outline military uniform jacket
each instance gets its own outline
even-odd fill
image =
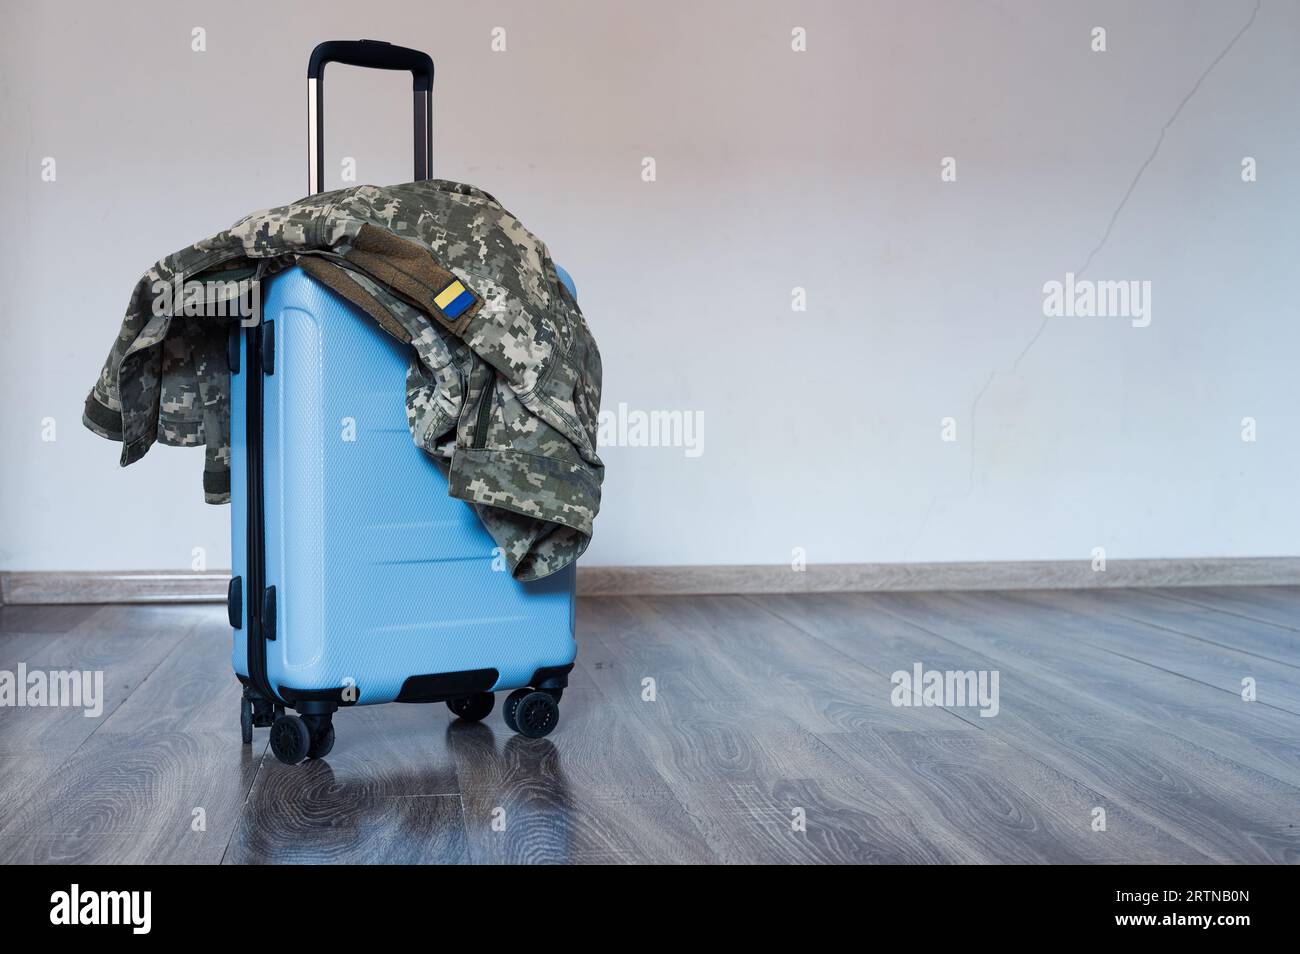
[[[433,457],[448,476],[449,493],[473,505],[518,579],[540,579],[575,560],[589,544],[604,470],[595,448],[602,374],[599,353],[577,304],[560,282],[547,248],[489,194],[467,185],[432,179],[391,187],[362,186],[318,195],[248,216],[230,229],[160,260],[137,282],[116,342],[85,404],[84,424],[97,434],[122,443],[121,465],[139,460],[156,440],[171,446],[207,446],[203,487],[208,503],[227,503],[230,496],[230,382],[225,346],[240,303],[255,301],[263,278],[295,264],[368,313],[386,332],[413,347],[406,392],[406,413],[415,444]]]

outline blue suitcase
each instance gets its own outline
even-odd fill
[[[458,718],[478,720],[491,713],[497,691],[513,690],[502,710],[508,726],[532,738],[548,734],[558,721],[558,703],[574,661],[574,566],[530,584],[514,580],[494,551],[496,545],[468,504],[448,495],[445,474],[412,440],[405,414],[406,372],[414,351],[382,331],[365,313],[294,266],[265,283],[260,322],[232,330],[229,355],[232,377],[232,578],[227,606],[234,631],[232,665],[244,688],[240,722],[246,744],[255,726],[270,726],[272,751],[286,764],[327,755],[334,743],[333,714],[341,707],[392,702],[446,702]],[[433,67],[426,55],[370,41],[323,43],[313,55],[308,79],[317,111],[325,61],[412,71],[416,77],[416,178],[429,176],[428,99]],[[319,123],[312,123],[313,192],[321,188]]]

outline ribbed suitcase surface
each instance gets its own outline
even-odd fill
[[[503,569],[493,570],[495,544],[467,503],[448,496],[444,474],[413,442],[405,416],[405,381],[411,350],[386,334],[366,315],[294,267],[270,280],[263,307],[263,322],[273,322],[274,371],[264,377],[262,438],[266,585],[275,587],[275,640],[267,642],[267,673],[272,687],[302,692],[356,686],[358,704],[389,702],[421,685],[437,685],[436,674],[481,671],[482,689],[502,690],[525,686],[539,668],[571,664],[577,652],[573,637],[574,567],[535,583],[519,583]],[[232,376],[232,556],[235,575],[247,580],[247,340],[240,338],[240,370]],[[234,632],[232,660],[236,672],[247,676],[247,635],[241,627]],[[247,626],[247,603],[261,595],[246,593],[241,625]]]

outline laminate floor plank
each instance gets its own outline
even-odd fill
[[[1015,656],[1006,656],[972,638],[967,646],[960,641],[997,619],[996,603],[982,594],[972,602],[987,609],[977,613],[961,603],[941,613],[939,596],[924,596],[909,602],[926,607],[926,628],[886,613],[876,595],[843,594],[829,601],[804,595],[761,598],[766,604],[865,660],[886,655],[879,667],[908,670],[914,660],[930,670],[1000,670],[999,711],[993,718],[980,717],[975,710],[963,710],[984,732],[1098,794],[1114,829],[1114,819],[1122,818],[1131,835],[1147,833],[1132,844],[1163,845],[1181,841],[1185,859],[1232,860],[1246,855],[1264,861],[1290,857],[1295,850],[1294,787],[1164,732],[1127,712],[1117,712],[1090,696],[1091,681],[1074,688],[1055,671],[1027,667]],[[992,631],[1003,632],[1014,627],[993,625]],[[899,709],[905,713],[927,711],[913,707]],[[835,747],[834,737],[822,734]]]
[[[644,680],[653,679],[657,700],[666,704],[734,702],[781,713],[803,729],[839,730],[901,720],[899,727],[922,724],[944,729],[960,727],[960,721],[948,714],[926,710],[907,717],[891,706],[889,678],[836,647],[815,639],[761,603],[745,597],[654,597],[629,600],[629,609],[646,625],[652,620],[662,642],[647,645],[639,640],[639,632],[620,629],[615,618],[598,630],[601,658],[597,675],[607,698],[640,700],[646,689]]]
[[[826,707],[824,724],[811,723],[815,731],[871,730],[882,729],[950,731],[966,728],[977,732],[981,727],[977,710],[965,707],[900,706],[895,703],[894,673],[911,673],[919,661],[928,669],[963,670],[983,668],[974,664],[983,657],[884,611],[854,593],[761,595],[746,597],[756,605],[788,622],[815,644],[823,644],[871,674],[862,679],[854,707],[846,707],[841,700]]]
[[[448,732],[460,782],[466,828],[473,860],[482,863],[551,863],[648,861],[658,863],[708,862],[715,860],[690,818],[648,756],[640,726],[626,711],[631,702],[608,703],[598,690],[578,687],[564,691],[559,725],[548,738],[532,740],[514,734],[492,716],[482,724],[454,724]]]
[[[309,777],[329,771],[323,762],[303,767],[307,785],[315,794],[309,798],[284,799],[282,787],[255,788],[223,860],[227,864],[463,864],[469,861],[459,795],[394,797],[357,796],[333,789],[329,783]]]
[[[1093,620],[1092,633],[1087,639],[1088,644],[1219,689],[1239,697],[1247,685],[1242,680],[1253,679],[1256,701],[1300,715],[1300,669],[1266,657],[1234,648],[1236,631],[1260,624],[1229,617],[1208,620],[1189,606],[1168,612],[1169,600],[1130,591],[1114,591],[1106,593],[1015,593],[1008,596],[1036,605],[1045,605]]]
[[[103,606],[62,634],[19,633],[0,636],[0,668],[16,676],[24,670],[29,681],[38,673],[46,684],[53,685],[48,674],[75,674],[83,686],[80,699],[78,705],[3,706],[0,710],[0,755],[70,753],[91,736],[201,621],[205,614],[193,607]],[[94,685],[102,685],[102,699],[92,699]],[[49,692],[47,702],[53,701],[55,692]]]
[[[1270,623],[1275,627],[1300,633],[1300,586],[1262,586],[1258,587],[1218,587],[1186,588],[1176,587],[1153,589],[1151,593],[1175,601],[1256,622]],[[1300,641],[1278,637],[1270,627],[1261,631],[1263,638],[1273,643],[1280,638],[1287,662],[1300,666]]]
[[[237,683],[229,670],[230,632],[220,605],[0,608],[0,670],[101,670],[105,677],[105,710],[93,719],[73,707],[0,708],[0,862],[347,863],[579,863],[1300,862],[1300,660],[1290,613],[1300,611],[1300,587],[1153,591],[581,597],[577,609],[579,655],[552,735],[526,740],[504,727],[500,706],[480,724],[461,723],[441,704],[349,708],[334,716],[338,742],[327,758],[288,768],[270,756],[264,728],[249,747],[239,743]],[[892,677],[922,669],[999,672],[995,716],[964,699],[917,706]],[[1257,679],[1261,702],[1245,703],[1236,689],[1243,674]]]
[[[0,634],[29,632],[34,633],[57,634],[65,633],[85,620],[102,608],[100,604],[59,604],[55,605],[0,605]]]
[[[0,862],[53,860],[51,846],[59,841],[78,842],[77,858],[93,863],[126,863],[165,859],[179,863],[219,863],[240,813],[263,752],[220,739],[185,733],[116,734],[98,732],[60,766],[43,795],[18,808],[0,831]]]
[[[891,731],[844,733],[822,737],[833,749],[858,764],[873,767],[881,784],[891,792],[891,803],[902,808],[915,826],[940,844],[951,860],[967,863],[1101,863],[1208,862],[1211,858],[1138,813],[1124,810],[1082,783],[986,732]],[[1095,829],[1098,808],[1105,811],[1106,831]]]
[[[155,731],[187,731],[238,740],[239,706],[242,690],[230,667],[231,631],[223,615],[210,614],[192,626],[118,707],[103,720],[103,731],[146,735]]]
[[[1124,658],[1087,643],[1097,630],[1093,620],[1050,605],[1028,603],[1013,593],[974,594],[872,594],[871,599],[879,606],[1000,662],[1004,688],[1008,680],[1032,675],[1044,684],[1044,691],[1076,692],[1124,722],[1162,732],[1300,789],[1300,748],[1294,741],[1300,731],[1300,716],[1243,702],[1240,697],[1181,676]]]
[[[1300,790],[1284,776],[1294,776],[1294,715],[1257,708],[1244,716],[1231,695],[1116,658],[1112,660],[1080,641],[1058,618],[1042,619],[1005,594],[980,594],[977,600],[928,593],[909,600],[880,600],[873,593],[871,601],[925,620],[926,626],[987,654],[987,666],[1001,667],[1001,709],[986,730],[1161,826],[1201,852],[1219,860],[1288,861],[1300,858]],[[1021,626],[1037,634],[1031,646],[1019,640]],[[1063,650],[1074,665],[1064,665],[1057,654]]]
[[[720,861],[731,864],[925,864],[962,861],[967,854],[957,850],[940,835],[921,824],[897,802],[897,793],[879,779],[863,776],[813,778],[767,779],[744,781],[676,783],[673,787],[680,801],[690,813],[707,844]]]
[[[745,686],[736,686],[729,678],[727,665],[721,665],[713,654],[706,655],[689,646],[690,634],[683,634],[659,612],[652,601],[636,597],[582,598],[578,605],[578,655],[598,688],[608,697],[640,696],[645,678],[654,679],[657,689],[678,698],[691,698],[701,701],[722,698],[737,698],[749,692]]]

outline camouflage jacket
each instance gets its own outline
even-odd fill
[[[600,355],[575,301],[559,281],[547,248],[491,196],[469,185],[433,180],[382,188],[363,186],[322,194],[248,216],[230,229],[169,256],[153,266],[136,284],[119,335],[85,404],[83,423],[95,433],[122,443],[122,466],[141,458],[156,439],[166,445],[206,446],[205,499],[212,504],[230,501],[230,409],[226,343],[233,320],[223,305],[245,297],[268,275],[296,264],[374,317],[385,331],[412,346],[405,407],[414,442],[435,459],[447,474],[450,494],[472,503],[518,579],[539,579],[571,563],[586,549],[599,504],[603,467],[595,449],[601,378]]]

